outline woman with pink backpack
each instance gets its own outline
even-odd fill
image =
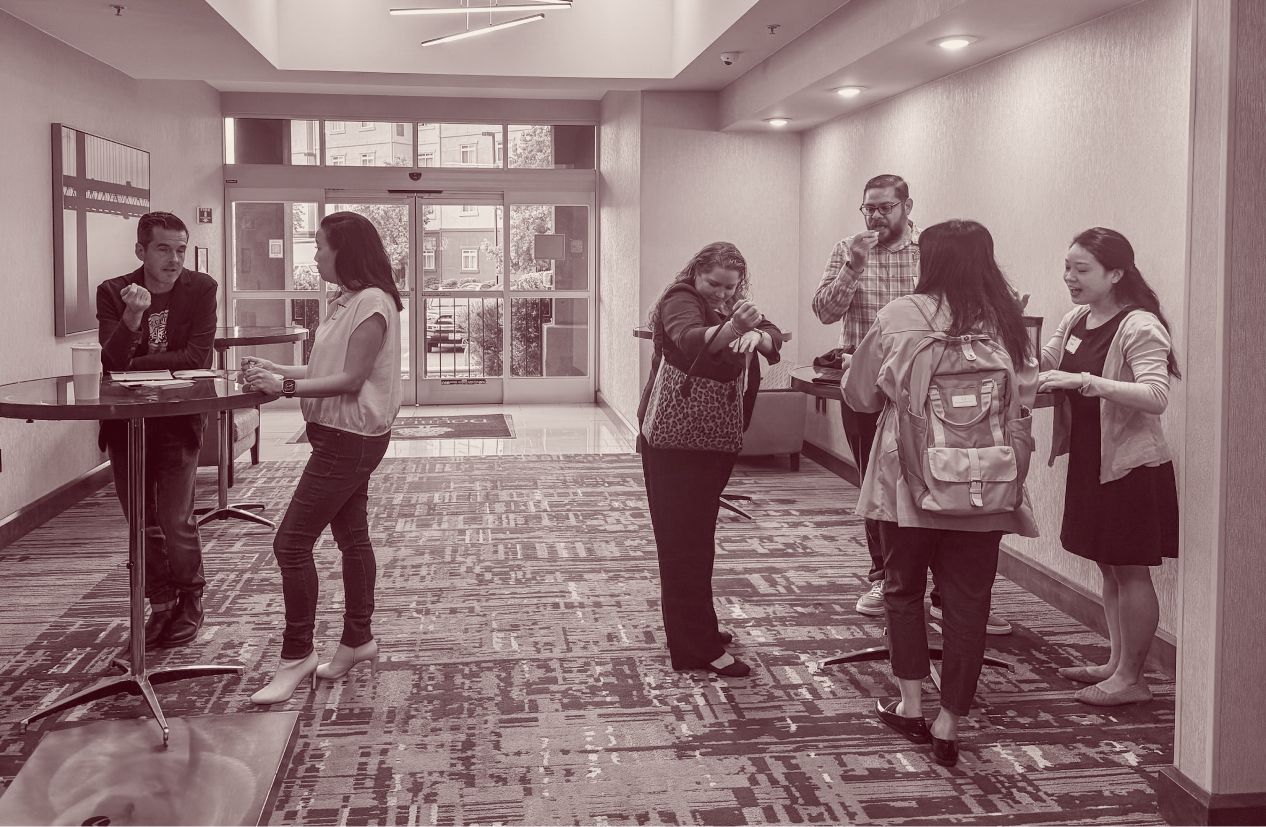
[[[1037,385],[1037,366],[1016,295],[995,261],[993,240],[985,226],[971,220],[951,220],[926,228],[921,235],[919,279],[914,293],[886,304],[855,353],[844,381],[844,401],[855,411],[882,411],[856,514],[879,521],[884,551],[884,596],[892,669],[900,690],[900,700],[877,704],[876,714],[883,723],[914,743],[930,744],[933,760],[949,767],[958,761],[958,720],[970,711],[983,661],[987,620],[1002,534],[1038,535],[1023,485],[1032,451],[1031,416]],[[940,711],[929,728],[922,711],[922,682],[931,673],[923,604],[929,568],[935,576],[942,598],[944,647]]]

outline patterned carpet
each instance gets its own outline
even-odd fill
[[[718,612],[754,671],[748,680],[670,671],[660,629],[654,555],[636,455],[385,459],[370,495],[380,574],[375,629],[384,653],[378,674],[359,669],[281,707],[300,711],[300,730],[277,797],[272,824],[614,824],[923,823],[990,824],[1160,823],[1151,778],[1171,757],[1174,687],[1162,675],[1151,675],[1156,701],[1110,711],[1079,705],[1055,669],[1101,653],[1104,641],[1008,582],[997,582],[994,609],[1017,624],[1015,635],[989,638],[992,651],[1019,664],[1013,673],[986,668],[976,710],[962,730],[964,755],[958,768],[945,769],[873,720],[874,699],[895,696],[884,662],[816,669],[817,661],[880,636],[882,622],[853,613],[866,566],[852,488],[807,460],[799,474],[762,460],[741,463],[731,489],[755,496],[751,523],[728,514],[719,521]],[[0,553],[6,600],[0,614],[0,782],[7,785],[53,721],[22,732],[15,722],[32,707],[108,671],[108,660],[125,636],[124,526],[108,488]],[[155,663],[240,662],[244,677],[200,679],[158,689],[169,716],[244,711],[279,651],[281,603],[269,532],[241,522],[205,526],[208,622],[195,645],[156,656]],[[301,464],[267,462],[241,471],[234,498],[263,500],[279,516]],[[337,551],[327,537],[318,549],[323,591],[317,634],[323,652],[332,651],[341,625]],[[62,720],[137,716],[139,700],[125,697],[82,707]]]

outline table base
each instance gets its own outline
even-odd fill
[[[172,719],[171,745],[166,750],[153,747],[151,729],[145,719],[105,720],[71,725],[50,731],[40,741],[0,800],[0,824],[187,824],[254,825],[267,822],[279,788],[278,780],[297,730],[298,711],[204,715]]]
[[[261,503],[233,503],[211,507],[202,507],[195,509],[195,514],[199,515],[197,522],[199,526],[212,521],[235,518],[260,524],[272,529],[276,529],[276,524],[272,521],[251,512],[246,509],[263,510],[266,506]]]
[[[215,675],[240,674],[242,666],[202,665],[186,665],[148,670],[140,675],[128,670],[128,674],[104,679],[93,686],[76,693],[22,719],[21,723],[24,730],[32,722],[77,706],[120,694],[139,695],[143,696],[162,732],[164,746],[169,745],[170,729],[152,686],[180,680]]]
[[[747,512],[735,505],[736,502],[752,502],[751,496],[724,493],[719,497],[720,506],[747,519],[752,519],[751,515]]]
[[[852,651],[823,661],[819,666],[823,667],[846,663],[854,663],[889,659],[890,651],[888,646],[881,645]],[[983,659],[983,665],[1005,668],[1009,671],[1014,670],[1014,663],[986,654]],[[929,650],[930,659],[938,661],[943,659],[943,647],[938,645],[930,645]],[[931,671],[931,678],[938,691],[941,685],[939,672],[933,667]]]

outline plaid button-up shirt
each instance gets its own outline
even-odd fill
[[[864,270],[858,275],[846,267],[852,235],[836,243],[812,301],[812,309],[822,323],[842,322],[839,346],[847,353],[853,353],[873,324],[879,310],[896,298],[912,293],[919,277],[919,229],[910,221],[906,241],[893,249],[877,245],[870,253]]]

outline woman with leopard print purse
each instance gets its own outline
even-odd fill
[[[746,677],[751,668],[725,651],[733,636],[719,629],[711,592],[719,498],[729,480],[759,388],[760,369],[752,354],[761,352],[772,365],[778,362],[783,337],[748,298],[748,274],[745,259],[733,244],[718,241],[700,250],[674,279],[651,311],[649,322],[655,347],[651,376],[644,389],[638,413],[640,428],[638,439],[660,571],[662,611],[672,666],[675,670],[700,669],[730,677]]]

